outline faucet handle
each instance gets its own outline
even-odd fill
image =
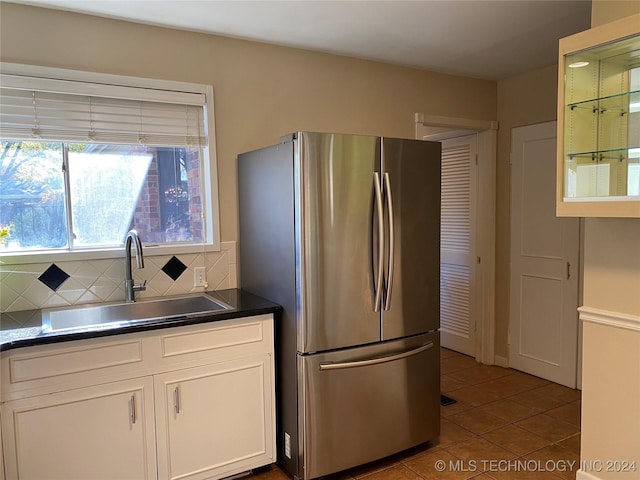
[[[140,284],[134,284],[133,287],[133,291],[145,291],[146,289],[147,280],[146,279]]]

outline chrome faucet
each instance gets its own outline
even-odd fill
[[[135,244],[136,252],[136,264],[138,269],[144,268],[144,263],[142,245],[136,230],[130,230],[127,234],[125,242],[125,300],[130,303],[135,301],[135,293],[133,292],[146,290],[146,280],[141,284],[134,284],[132,276],[131,257],[131,249],[132,239]]]

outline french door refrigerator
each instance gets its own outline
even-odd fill
[[[284,308],[276,327],[277,438],[279,462],[293,477],[309,480],[371,461],[439,437],[439,329],[440,199],[440,143],[411,140],[322,133],[300,132],[283,138],[278,145],[238,155],[240,283],[243,289],[280,303]]]

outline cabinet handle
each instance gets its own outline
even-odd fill
[[[130,399],[129,405],[130,409],[130,419],[132,424],[136,424],[136,404],[135,395],[132,395]]]
[[[571,266],[570,262],[566,262],[566,279],[569,280],[571,276]]]
[[[174,390],[174,410],[176,415],[180,413],[180,393],[179,386],[176,386]]]

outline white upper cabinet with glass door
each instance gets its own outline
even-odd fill
[[[557,216],[596,217],[640,217],[640,15],[634,15],[560,40],[559,54]]]

